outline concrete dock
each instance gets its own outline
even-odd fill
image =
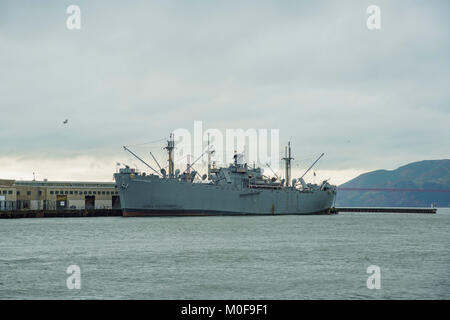
[[[97,217],[118,216],[122,216],[122,211],[119,209],[97,209],[93,210],[34,210],[24,210],[4,211],[0,211],[0,219],[28,218],[54,218],[77,217]]]
[[[122,216],[122,210],[118,209],[95,209],[90,210],[24,210],[0,211],[0,219],[31,218],[54,218],[77,217],[99,217],[118,216]],[[379,212],[398,213],[413,213],[432,214],[436,214],[438,208],[402,208],[396,207],[392,208],[382,207],[338,207],[330,209],[330,214],[337,214],[340,212],[358,212],[375,213]]]
[[[415,213],[432,214],[436,214],[438,208],[420,208],[398,207],[344,207],[338,207],[333,209],[337,212],[335,213],[344,212],[360,212],[375,213],[379,212],[398,213]]]

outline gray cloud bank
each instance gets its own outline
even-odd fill
[[[450,1],[188,1],[1,1],[0,8],[0,128],[2,150],[0,156],[31,157],[35,155],[58,158],[84,154],[110,156],[122,154],[122,145],[162,138],[175,128],[193,129],[193,120],[202,120],[206,128],[280,128],[282,143],[291,138],[296,156],[326,153],[321,167],[333,170],[353,168],[393,168],[402,164],[423,159],[448,158],[450,147],[450,92],[450,24],[448,17]],[[75,3],[81,7],[81,30],[69,31],[66,27],[66,7]],[[381,30],[371,31],[366,28],[366,7],[375,3],[381,7]],[[70,118],[67,126],[61,123],[66,118]]]

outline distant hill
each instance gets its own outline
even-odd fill
[[[444,160],[427,160],[411,163],[393,170],[377,170],[363,174],[339,186],[336,201],[336,206],[387,206],[410,207],[429,207],[433,202],[439,207],[450,207],[450,192],[437,192],[437,190],[450,190],[450,159]],[[368,189],[377,188],[400,189],[418,189],[433,190],[433,192],[417,192],[369,191],[357,191],[351,190],[347,191],[343,190],[339,191],[339,188],[364,188]]]

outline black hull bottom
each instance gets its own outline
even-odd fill
[[[291,215],[326,215],[337,214],[333,207],[325,210],[315,212],[307,213],[263,213],[259,214],[255,213],[229,212],[223,211],[210,211],[188,210],[145,210],[127,209],[123,209],[123,217],[145,217],[152,216],[156,217],[175,216],[268,216]]]

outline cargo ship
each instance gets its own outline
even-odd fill
[[[175,145],[172,133],[165,148],[168,153],[168,172],[163,168],[155,169],[126,147],[123,147],[153,171],[150,175],[127,166],[119,169],[114,177],[119,194],[122,212],[124,217],[149,216],[194,216],[217,215],[296,215],[319,214],[333,214],[332,208],[336,194],[336,186],[332,185],[325,181],[320,184],[306,183],[302,177],[290,181],[291,169],[291,153],[290,142],[286,148],[286,156],[282,159],[285,163],[285,178],[265,176],[261,167],[250,166],[242,161],[242,157],[235,153],[233,162],[226,167],[217,167],[210,162],[212,151],[208,148],[208,172],[200,177],[190,164],[182,173],[180,169],[174,170],[173,152]]]

